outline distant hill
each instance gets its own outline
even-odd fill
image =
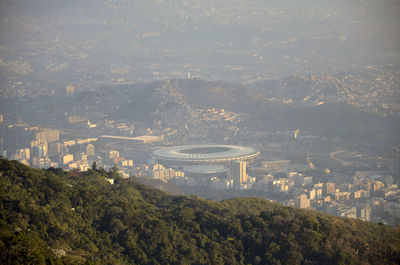
[[[255,128],[262,131],[267,130],[293,130],[298,129],[329,137],[340,137],[351,141],[392,146],[400,145],[400,136],[397,132],[400,125],[400,118],[396,115],[372,112],[357,104],[370,97],[364,97],[355,90],[348,93],[357,95],[358,101],[348,102],[338,96],[334,86],[329,86],[329,82],[324,79],[320,82],[325,82],[324,88],[317,92],[313,88],[317,87],[319,81],[302,80],[297,78],[283,80],[278,80],[261,83],[255,86],[248,86],[219,82],[214,82],[192,79],[188,80],[180,79],[123,85],[105,85],[93,91],[86,91],[78,93],[72,98],[58,97],[54,95],[34,98],[28,103],[21,99],[14,99],[6,98],[0,99],[0,103],[11,117],[20,117],[24,120],[33,124],[39,123],[64,126],[69,116],[77,114],[92,121],[108,119],[124,121],[128,121],[143,128],[168,127],[184,130],[186,124],[193,128],[211,128],[214,122],[204,120],[201,115],[201,111],[209,108],[224,109],[231,112],[240,114],[241,127]],[[327,99],[323,104],[317,106],[314,102],[321,102]],[[285,103],[282,101],[293,99],[293,103]],[[392,101],[398,100],[394,94]],[[312,98],[305,102],[303,98]],[[338,82],[340,76],[334,79]],[[385,97],[390,97],[389,91]]]
[[[27,167],[15,161],[0,159],[0,264],[7,264],[400,264],[400,229],[354,220],[337,218],[320,213],[285,207],[265,200],[252,198],[215,202],[194,197],[174,196],[132,181],[118,179],[113,186],[103,179],[111,173],[100,170],[93,170],[83,173],[64,172],[60,169],[37,170]]]
[[[373,113],[355,104],[351,104],[334,95],[326,96],[330,93],[337,94],[333,87],[324,87],[323,91],[316,93],[313,89],[319,82],[304,81],[299,79],[281,80],[285,85],[279,84],[278,80],[265,83],[265,87],[260,86],[252,87],[221,82],[210,82],[202,80],[179,80],[161,81],[139,84],[134,86],[106,87],[96,93],[84,93],[75,103],[74,109],[82,108],[82,114],[86,105],[93,106],[101,102],[97,111],[114,118],[130,120],[152,121],[161,120],[166,124],[172,124],[178,127],[185,123],[202,120],[198,113],[198,109],[215,108],[245,114],[249,119],[242,120],[249,127],[255,127],[262,130],[271,129],[293,130],[298,129],[330,137],[338,136],[348,140],[375,143],[384,143],[388,145],[398,145],[400,141],[400,135],[395,132],[400,125],[400,120],[398,116],[392,115],[383,116],[382,113]],[[314,101],[329,99],[330,101],[320,105],[304,103],[302,96],[294,96],[297,92],[305,97],[314,97]],[[294,103],[286,104],[282,102],[285,97],[293,97]],[[284,85],[284,89],[278,87]],[[289,90],[293,90],[290,95]],[[271,101],[272,97],[276,101]]]

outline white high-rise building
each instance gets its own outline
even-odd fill
[[[230,174],[231,180],[232,178],[234,182],[234,186],[236,189],[240,189],[240,185],[245,184],[248,182],[248,178],[246,170],[247,164],[246,162],[242,161],[233,161],[231,164],[230,170]]]
[[[370,221],[371,219],[371,209],[368,207],[364,207],[360,209],[360,219],[366,221]]]
[[[119,160],[119,152],[114,150],[110,150],[112,151],[109,151],[109,159],[112,164],[118,164]]]
[[[309,200],[306,194],[303,194],[301,195],[297,198],[297,206],[300,208],[309,208],[310,206],[310,198]]]
[[[93,145],[89,143],[86,148],[86,153],[88,157],[88,158],[92,159],[95,155],[95,152],[94,145]]]
[[[309,198],[311,201],[315,200],[316,196],[316,191],[317,190],[313,189],[309,191]]]

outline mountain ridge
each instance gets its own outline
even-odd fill
[[[0,194],[1,198],[0,217],[0,259],[3,264],[10,264],[10,257],[22,264],[30,261],[34,264],[52,263],[57,264],[177,264],[397,264],[400,260],[400,229],[353,220],[337,218],[320,213],[285,207],[265,200],[253,198],[216,202],[194,197],[172,196],[133,181],[118,179],[113,186],[104,179],[112,173],[100,169],[81,173],[68,172],[52,168],[45,170],[31,169],[17,162],[0,159]]]

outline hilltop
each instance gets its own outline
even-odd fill
[[[357,90],[361,85],[354,80],[342,84],[339,75],[328,80],[324,77],[319,77],[316,81],[293,78],[261,82],[252,86],[191,79],[180,79],[121,85],[104,85],[94,90],[78,92],[74,97],[68,98],[63,95],[50,95],[34,98],[28,101],[16,98],[3,98],[0,102],[10,117],[18,118],[34,124],[46,124],[63,128],[68,127],[70,117],[76,114],[95,123],[110,120],[133,124],[138,135],[147,133],[147,128],[151,128],[155,134],[168,134],[166,129],[171,128],[176,129],[181,133],[192,129],[187,137],[198,134],[213,138],[216,131],[215,126],[222,132],[218,136],[233,136],[237,130],[245,127],[258,132],[269,130],[294,130],[298,129],[329,137],[340,137],[354,142],[379,143],[397,146],[400,140],[399,135],[395,133],[400,124],[398,115],[389,114],[397,108],[388,108],[387,113],[379,111],[379,103],[370,104],[365,102],[389,102],[382,99],[374,98],[373,92],[364,94]],[[398,96],[392,88],[377,94],[384,98],[392,98],[392,106],[397,106]],[[205,117],[214,107],[219,114],[222,109],[234,118],[230,120],[218,114],[210,120]],[[372,92],[376,86],[373,82],[370,86]],[[179,139],[185,138],[181,135]]]
[[[114,173],[96,169],[84,173],[64,171],[52,168],[45,170],[32,169],[17,162],[0,159],[0,259],[2,264],[80,264],[277,264],[398,264],[400,260],[400,229],[353,220],[337,218],[320,213],[285,207],[265,200],[252,198],[216,202],[193,197],[173,196],[130,180],[118,179],[113,186],[104,179]]]

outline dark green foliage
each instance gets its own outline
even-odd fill
[[[24,166],[17,162],[0,159],[0,264],[277,264],[398,264],[400,260],[400,229],[333,217],[316,212],[284,207],[261,199],[239,199],[217,202],[190,197],[169,195],[135,182],[121,179],[113,186],[104,179],[114,173],[95,168],[83,174],[68,173],[59,169],[37,170]]]
[[[92,170],[96,171],[97,169],[97,165],[96,161],[93,161],[92,166]]]

